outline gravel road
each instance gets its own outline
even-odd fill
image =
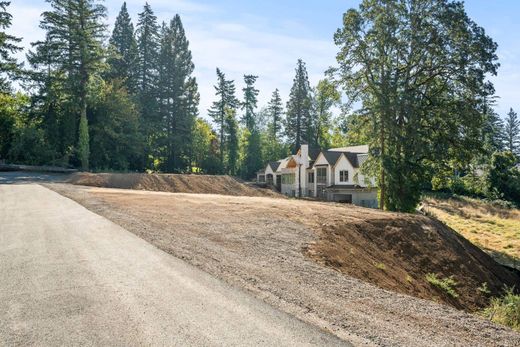
[[[189,346],[195,345],[216,346],[261,346],[347,345],[347,343],[328,333],[278,310],[253,297],[162,251],[104,218],[93,213],[76,203],[39,185],[0,185],[0,345],[16,346],[93,345],[131,346],[138,345]]]
[[[79,202],[91,210],[106,217],[170,254],[174,255],[235,286],[244,288],[260,299],[302,320],[332,332],[341,338],[355,345],[388,346],[520,346],[520,334],[468,313],[435,303],[381,289],[318,264],[304,254],[307,247],[318,239],[317,233],[291,217],[297,210],[327,216],[329,205],[295,200],[252,197],[158,193],[82,187],[58,184],[49,187]]]

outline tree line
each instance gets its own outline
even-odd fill
[[[2,99],[2,140],[0,144],[0,157],[14,162],[71,166],[87,170],[122,170],[188,173],[230,174],[250,178],[268,161],[285,157],[303,141],[323,145],[330,140],[329,132],[332,120],[331,108],[339,102],[339,94],[325,78],[316,88],[311,89],[304,61],[298,61],[294,83],[285,112],[280,92],[275,90],[270,104],[258,111],[258,91],[255,87],[258,76],[245,74],[242,96],[237,95],[234,81],[227,79],[223,71],[216,69],[215,100],[208,114],[213,123],[199,116],[199,94],[189,42],[179,14],[168,22],[159,23],[150,5],[146,3],[135,26],[124,2],[110,35],[105,24],[106,8],[97,0],[50,0],[51,10],[42,13],[40,27],[46,33],[43,40],[32,43],[27,58],[28,67],[22,67],[12,56],[22,48],[17,46],[21,39],[9,35],[2,39]],[[3,33],[9,28],[12,18],[8,11],[9,1],[1,4]],[[13,92],[12,80],[22,87],[22,91]]]
[[[43,13],[40,27],[45,33],[44,39],[32,44],[25,67],[12,57],[21,50],[20,39],[9,32],[12,18],[8,11],[9,1],[0,1],[0,158],[19,163],[65,165],[87,170],[144,171],[188,173],[227,174],[250,178],[268,161],[277,160],[295,152],[303,142],[323,149],[348,145],[370,144],[370,155],[362,170],[370,177],[376,177],[382,207],[390,210],[413,211],[423,190],[445,190],[520,202],[520,175],[515,167],[520,153],[520,125],[516,113],[511,109],[504,123],[494,110],[495,92],[487,77],[498,72],[497,45],[480,26],[468,17],[462,2],[449,0],[363,0],[358,8],[349,9],[343,16],[343,24],[333,37],[338,49],[337,66],[330,68],[315,87],[311,87],[305,63],[298,59],[291,91],[285,104],[278,89],[274,91],[268,106],[258,107],[257,75],[245,73],[241,92],[220,68],[216,68],[215,98],[206,118],[199,116],[199,92],[190,45],[179,14],[167,22],[159,23],[151,7],[145,4],[135,26],[124,2],[110,34],[105,23],[106,9],[98,0],[48,0],[52,9]],[[339,116],[333,116],[333,108],[341,109]]]

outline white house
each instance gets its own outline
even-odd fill
[[[276,162],[269,163],[264,171],[258,175],[258,180],[264,179],[268,184],[277,188],[282,194],[295,197],[310,197],[325,200],[353,204],[368,207],[377,208],[378,204],[377,193],[374,180],[366,179],[361,172],[361,167],[368,157],[368,146],[360,146],[337,148],[324,151],[309,149],[309,145],[302,145],[298,153],[289,157]]]

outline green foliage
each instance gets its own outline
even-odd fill
[[[488,194],[488,197],[495,198],[502,198],[513,202],[520,205],[520,171],[516,166],[517,160],[513,153],[509,152],[495,152],[492,157],[489,171],[486,176]]]
[[[312,101],[311,88],[309,82],[307,70],[304,62],[299,58],[296,69],[296,73],[290,93],[286,109],[286,125],[285,130],[287,138],[293,152],[297,151],[303,143],[313,144],[315,127],[315,121],[312,110]]]
[[[272,140],[280,140],[280,136],[282,131],[283,123],[283,117],[284,113],[282,101],[278,88],[273,93],[272,97],[268,105],[268,129],[269,135]]]
[[[331,108],[339,103],[341,99],[341,96],[335,85],[330,80],[324,79],[319,82],[314,93],[314,109],[316,113],[316,124],[315,124],[313,144],[317,145],[320,148],[326,149],[331,147],[332,140],[331,137],[332,117]]]
[[[112,35],[109,42],[112,49],[111,54],[108,58],[109,69],[108,76],[111,79],[117,79],[124,82],[127,89],[130,93],[135,93],[137,89],[138,65],[138,51],[137,42],[134,35],[134,27],[127,9],[126,2],[124,2],[115,23]]]
[[[507,116],[505,126],[505,133],[506,149],[511,152],[520,157],[520,121],[516,112],[511,108]]]
[[[483,316],[492,321],[509,327],[520,332],[520,296],[514,293],[513,289],[508,289],[503,297],[499,298],[492,298],[490,306],[482,312]]]
[[[221,168],[218,152],[218,145],[217,136],[208,122],[201,118],[197,118],[194,126],[192,146],[192,166],[198,168],[202,173],[211,174],[216,174],[222,172],[222,166]]]
[[[18,94],[19,95],[14,96],[4,93],[0,93],[0,159],[6,159],[11,147],[19,123],[20,123],[23,116],[24,107],[26,106],[27,99]]]
[[[454,298],[456,298],[459,296],[455,289],[455,288],[458,284],[452,276],[445,278],[442,279],[438,278],[436,274],[432,273],[427,273],[426,278],[427,282],[440,289],[449,295]]]
[[[246,86],[243,88],[244,96],[244,101],[242,104],[242,109],[246,111],[242,119],[242,121],[247,129],[252,132],[256,129],[257,125],[256,119],[255,110],[257,106],[257,99],[259,92],[254,86],[258,77],[251,75],[244,75],[244,81]]]
[[[468,17],[461,2],[433,1],[419,4],[413,0],[395,1],[379,1],[363,0],[358,9],[351,9],[344,14],[343,27],[335,34],[335,42],[340,48],[337,58],[340,67],[331,71],[344,88],[351,104],[361,102],[362,107],[359,113],[367,115],[368,121],[363,124],[364,135],[370,142],[372,160],[368,160],[372,173],[377,173],[382,205],[390,210],[413,211],[417,205],[422,187],[436,170],[452,163],[463,166],[470,162],[482,146],[482,131],[493,90],[492,85],[484,78],[489,74],[496,74],[497,66],[496,45],[477,24]]]
[[[258,90],[253,86],[257,79],[257,76],[245,75],[244,80],[246,87],[243,89],[244,93],[244,101],[242,106],[245,111],[243,119],[245,126],[242,148],[241,175],[243,178],[248,179],[253,178],[258,170],[262,167],[261,146],[261,136],[257,126],[255,110],[257,106],[257,102]]]
[[[36,124],[32,123],[29,125],[16,129],[13,138],[12,144],[8,154],[9,160],[14,163],[22,163],[32,165],[42,165],[51,163],[54,153],[53,151],[47,142],[43,129]]]
[[[229,137],[229,131],[233,127],[226,126],[228,113],[236,111],[238,107],[239,103],[235,95],[235,88],[234,81],[230,80],[226,80],[225,74],[218,68],[216,70],[218,80],[215,86],[215,90],[218,100],[214,102],[210,110],[208,110],[208,115],[212,118],[216,125],[219,134],[220,146],[220,158],[221,166],[224,167],[226,143],[226,137]]]
[[[192,56],[180,16],[176,15],[168,26],[163,26],[161,38],[159,61],[159,79],[158,86],[159,110],[162,132],[159,139],[162,150],[161,156],[164,161],[163,169],[169,172],[185,172],[189,171],[192,132],[198,112],[199,96],[197,83],[193,75],[195,67],[192,60]]]
[[[98,91],[96,97],[91,101],[92,107],[90,114],[92,120],[90,126],[90,163],[93,169],[99,170],[104,169],[123,171],[131,169],[136,170],[142,167],[144,142],[139,130],[139,114],[136,106],[129,96],[122,82],[108,83],[101,82],[97,85]]]
[[[238,123],[236,117],[236,110],[229,108],[226,110],[225,125],[225,146],[227,155],[226,166],[226,172],[231,175],[236,175],[237,171],[237,167],[239,158],[239,134]],[[224,146],[222,143],[220,147]]]
[[[12,25],[12,15],[6,10],[10,4],[10,1],[0,1],[0,93],[7,93],[10,89],[10,85],[8,77],[12,77],[18,72],[20,67],[13,55],[15,53],[23,49],[17,45],[22,39],[9,34],[5,31]]]

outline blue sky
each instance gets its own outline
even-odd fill
[[[312,85],[316,84],[327,68],[335,63],[336,48],[332,39],[334,32],[341,24],[341,16],[347,9],[358,5],[359,0],[265,0],[259,1],[219,0],[148,0],[159,19],[167,21],[177,13],[181,14],[192,49],[201,95],[200,115],[204,115],[214,98],[215,68],[220,67],[230,78],[235,79],[241,95],[243,74],[259,74],[258,86],[260,90],[259,105],[263,106],[267,103],[274,89],[279,88],[285,101],[294,76],[294,68],[298,58],[302,58],[307,64]],[[520,12],[520,0],[466,0],[466,9],[472,19],[485,28],[487,32],[499,45],[500,68],[498,77],[492,77],[499,97],[497,111],[503,117],[511,106],[520,112],[520,23],[518,16]],[[23,37],[25,46],[43,36],[38,28],[39,14],[49,6],[44,0],[12,0],[11,11],[14,16],[12,31],[17,35]],[[105,0],[109,16],[107,22],[112,25],[122,4],[122,0]],[[141,10],[145,0],[130,0],[126,2],[133,19]]]

